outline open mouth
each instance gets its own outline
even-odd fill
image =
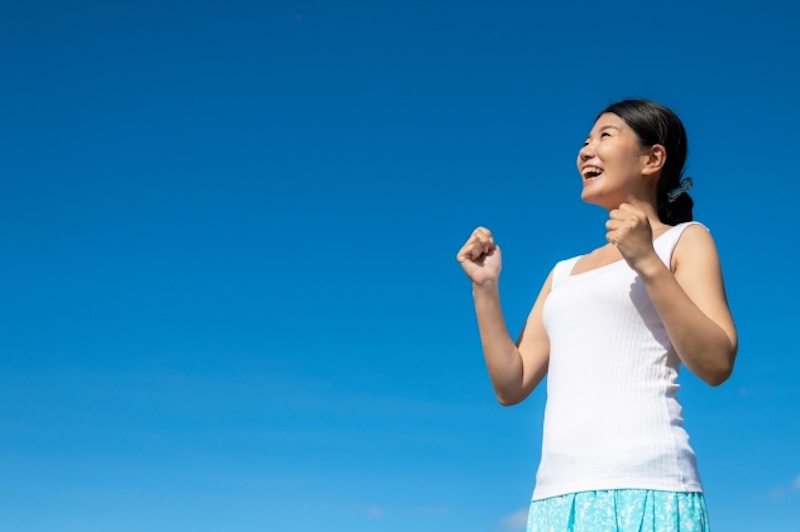
[[[582,169],[581,172],[582,177],[586,180],[590,180],[595,179],[603,173],[603,169],[593,166],[587,166]]]

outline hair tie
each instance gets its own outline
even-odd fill
[[[678,199],[681,195],[687,192],[693,187],[693,177],[687,177],[680,181],[678,186],[671,190],[667,192],[667,199],[669,203],[672,203]]]

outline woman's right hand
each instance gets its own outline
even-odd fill
[[[489,283],[497,283],[502,266],[501,250],[496,244],[490,231],[483,227],[477,227],[457,255],[457,259],[466,274],[475,285],[483,286]]]

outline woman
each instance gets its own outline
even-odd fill
[[[583,183],[582,200],[607,209],[607,244],[587,254],[559,262],[547,278],[516,343],[510,338],[501,310],[498,286],[502,254],[489,229],[477,228],[456,256],[473,285],[473,294],[485,360],[497,398],[504,406],[519,403],[548,375],[542,454],[529,515],[528,530],[606,531],[708,530],[708,519],[695,457],[682,424],[676,380],[681,363],[712,387],[723,383],[731,374],[738,345],[735,325],[727,303],[716,246],[706,227],[692,221],[691,178],[681,179],[687,152],[686,132],[679,118],[666,107],[646,100],[626,100],[612,105],[599,114],[576,160]]]

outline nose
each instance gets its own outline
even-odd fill
[[[589,142],[583,146],[579,151],[579,161],[585,161],[591,159],[595,155],[594,142]]]

